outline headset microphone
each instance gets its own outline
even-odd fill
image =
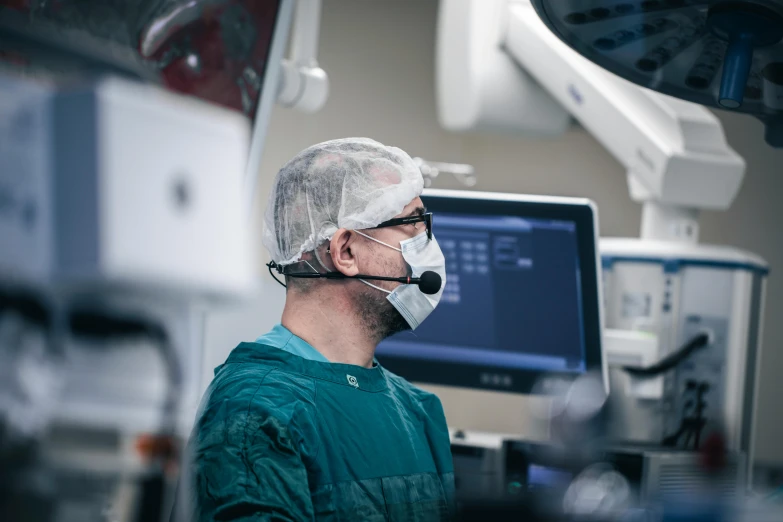
[[[433,271],[424,271],[418,279],[418,285],[421,292],[428,295],[436,294],[441,289],[442,283],[442,279],[440,275]]]
[[[289,277],[302,278],[346,279],[357,279],[374,280],[398,282],[404,284],[413,284],[418,286],[420,291],[425,294],[430,295],[436,294],[441,289],[442,283],[442,279],[440,275],[433,271],[426,271],[422,273],[420,277],[396,277],[374,276],[360,274],[355,276],[347,276],[339,272],[315,273],[285,273],[282,267],[273,262],[267,263],[270,273],[274,276],[271,269],[275,269],[279,273]],[[280,284],[285,285],[275,277]]]

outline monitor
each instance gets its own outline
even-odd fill
[[[569,378],[594,370],[604,373],[601,346],[601,306],[597,241],[597,213],[594,203],[585,199],[527,196],[459,191],[429,190],[421,196],[428,210],[433,212],[433,232],[446,258],[446,284],[438,307],[418,329],[394,335],[380,344],[376,353],[380,364],[413,382],[427,383],[525,393],[532,393],[539,378],[557,376]]]

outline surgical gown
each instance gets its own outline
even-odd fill
[[[196,511],[192,520],[260,520],[379,521],[448,521],[454,517],[454,482],[448,430],[439,398],[419,389],[377,365],[372,368],[310,360],[277,348],[256,343],[241,343],[218,370],[208,390],[190,442],[192,489]]]

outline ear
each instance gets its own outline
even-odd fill
[[[330,242],[330,256],[335,269],[347,276],[354,276],[359,274],[359,270],[357,260],[351,249],[357,235],[351,231],[344,229],[339,229],[333,236]]]

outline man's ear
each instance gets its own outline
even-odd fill
[[[347,229],[339,229],[333,236],[330,242],[330,256],[335,269],[347,276],[354,276],[359,274],[358,264],[355,256],[351,249],[356,239],[357,234]]]

